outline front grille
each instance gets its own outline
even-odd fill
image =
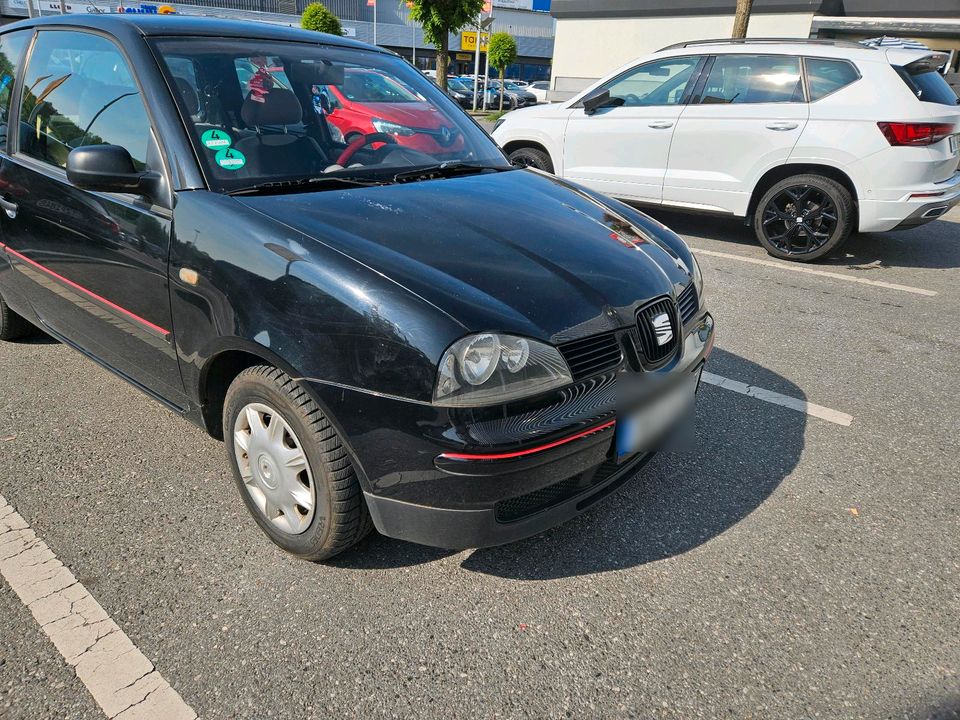
[[[641,309],[637,314],[637,326],[639,331],[640,345],[648,366],[659,366],[668,360],[675,352],[678,346],[679,331],[677,321],[676,309],[672,300],[665,298],[654,302]],[[654,326],[654,320],[666,314],[669,324],[658,331]],[[658,341],[658,333],[662,337],[670,336],[662,345]]]
[[[617,366],[622,361],[622,353],[620,345],[615,334],[609,333],[570,342],[559,346],[560,351],[569,366],[574,380],[578,381],[592,376]]]
[[[513,522],[554,506],[600,485],[616,474],[622,474],[621,481],[612,483],[611,487],[597,493],[598,499],[624,482],[631,476],[631,472],[648,456],[641,455],[622,465],[618,465],[614,460],[608,460],[598,467],[594,473],[583,473],[524,495],[498,502],[495,506],[496,520],[501,523]],[[590,503],[584,502],[577,506],[581,509]]]
[[[681,293],[678,298],[678,305],[681,321],[681,325],[686,325],[696,314],[699,308],[699,300],[695,286],[692,282]]]

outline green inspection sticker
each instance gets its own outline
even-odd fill
[[[218,151],[215,156],[215,162],[221,167],[227,170],[233,171],[241,169],[245,165],[246,161],[244,154],[235,149],[229,148],[225,148]]]
[[[232,137],[222,130],[215,129],[211,129],[204,132],[201,137],[201,143],[207,148],[213,150],[217,150],[230,147],[232,144]]]

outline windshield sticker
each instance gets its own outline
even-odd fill
[[[221,130],[215,129],[211,129],[204,132],[201,137],[201,143],[207,148],[213,150],[219,150],[225,148],[229,148],[232,144],[232,139],[229,134]]]
[[[239,170],[245,166],[246,160],[244,154],[237,150],[229,148],[225,148],[218,151],[215,156],[215,162],[221,167],[226,170],[233,171]]]

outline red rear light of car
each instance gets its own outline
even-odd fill
[[[954,125],[950,123],[912,123],[890,122],[877,122],[878,127],[892,146],[929,146],[942,140],[954,133]]]

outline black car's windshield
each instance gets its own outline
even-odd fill
[[[198,37],[155,40],[153,46],[164,68],[211,189],[227,193],[260,187],[277,188],[277,183],[326,177],[352,178],[366,183],[391,182],[397,175],[440,165],[504,169],[511,168],[499,148],[437,87],[402,59],[377,52],[304,43]],[[289,185],[297,188],[350,187],[348,183],[308,183]],[[421,176],[430,179],[443,176],[435,173]]]

